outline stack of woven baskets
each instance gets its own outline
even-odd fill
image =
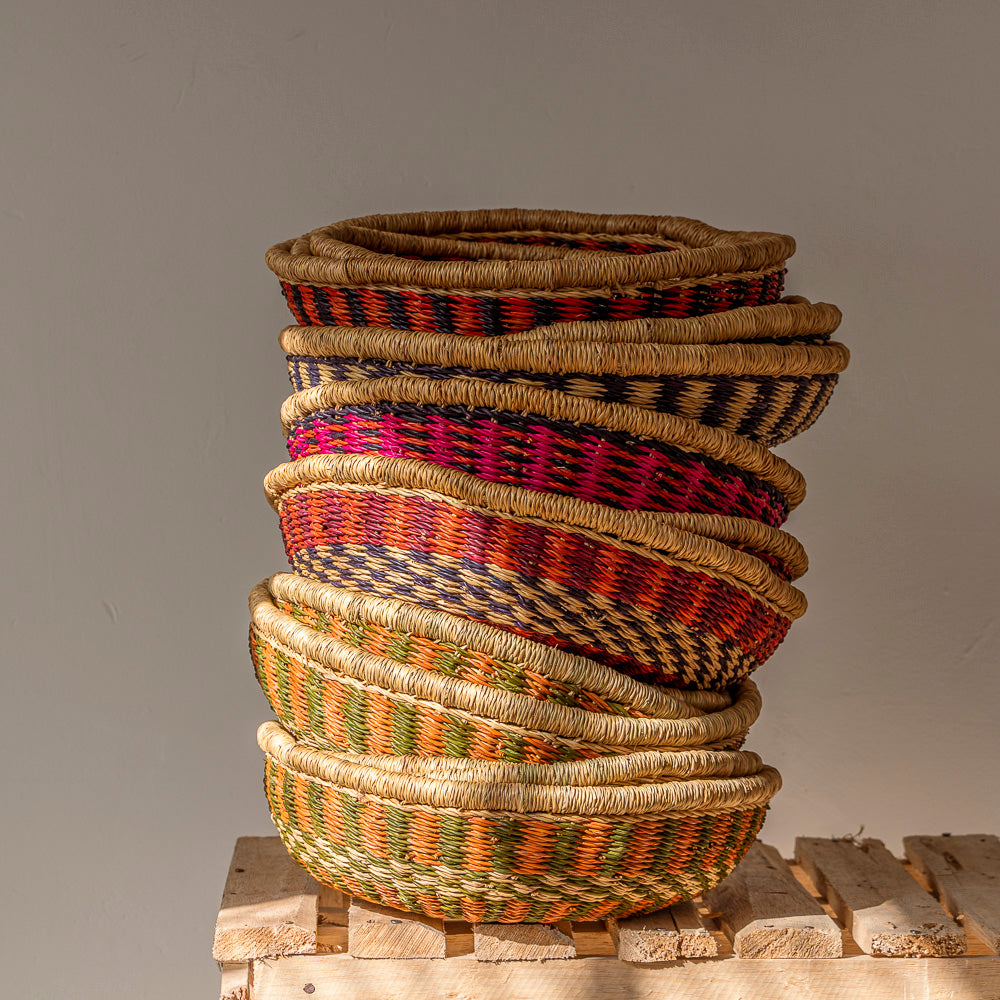
[[[376,902],[444,918],[503,922],[590,919],[654,910],[694,896],[725,878],[754,839],[781,779],[741,746],[762,705],[750,673],[769,657],[806,604],[793,582],[807,569],[804,551],[780,526],[805,493],[801,474],[767,449],[808,428],[825,406],[849,353],[829,338],[840,322],[837,308],[781,297],[791,238],[767,233],[727,232],[682,218],[529,211],[479,211],[366,217],[337,224],[272,248],[267,256],[298,324],[280,334],[295,392],[281,408],[290,461],[265,479],[293,571],[258,584],[251,596],[251,651],[258,678],[278,719],[259,730],[271,813],[289,852],[323,882]]]

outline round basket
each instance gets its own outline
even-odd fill
[[[364,381],[330,382],[292,395],[282,405],[282,421],[290,457],[335,453],[372,454],[421,459],[498,482],[632,510],[703,512],[750,518],[778,527],[805,496],[805,483],[798,471],[754,441],[679,417],[527,387],[468,380],[435,381],[421,378],[396,377]]]
[[[318,479],[293,463],[274,471],[268,481],[268,493],[275,496],[288,557],[296,573],[343,587],[385,595],[481,621],[590,658],[647,681],[674,686],[722,689],[746,677],[772,654],[794,620],[805,611],[805,597],[756,558],[716,541],[653,522],[642,543],[629,540],[627,517],[616,534],[611,516],[605,533],[567,524],[559,518],[559,504],[542,501],[531,511],[529,491],[521,491],[523,515],[512,515],[503,497],[488,507],[489,487],[462,497],[459,482],[444,494],[397,475],[404,485],[380,485],[378,470],[342,468],[339,474],[320,469]]]
[[[656,216],[616,216],[532,210],[488,210],[379,215],[347,220],[272,247],[266,258],[299,325],[376,326],[472,336],[495,336],[559,322],[699,315],[776,301],[781,295],[786,260],[794,251],[794,240],[778,234],[724,231],[690,219]]]
[[[646,718],[600,713],[528,697],[372,654],[303,624],[276,606],[264,581],[251,592],[250,651],[259,683],[283,726],[308,744],[331,750],[398,755],[447,756],[543,763],[587,758],[643,749],[729,749],[739,747],[760,711],[760,695],[750,680],[737,687],[730,706],[682,719]]]
[[[764,562],[772,572],[787,581],[799,579],[808,569],[808,555],[795,537],[784,531],[751,519],[704,513],[625,511],[599,504],[487,481],[476,476],[421,460],[371,455],[333,454],[311,455],[279,466],[265,476],[264,487],[269,503],[280,513],[283,499],[291,490],[327,483],[360,483],[426,490],[462,499],[471,505],[518,517],[539,517],[565,526],[585,529],[652,549],[666,551],[689,561],[706,561],[710,567],[729,571],[733,570],[733,554],[721,550],[715,559],[703,540],[712,540]],[[740,560],[739,572],[743,579],[757,586],[769,587],[767,572],[748,560]],[[689,535],[703,536],[692,540]]]
[[[719,692],[667,690],[662,687],[640,683],[601,664],[444,611],[427,609],[396,599],[358,593],[290,574],[276,574],[266,582],[274,606],[300,623],[344,643],[397,662],[533,698],[587,711],[638,717],[687,718],[730,705],[728,695]]]
[[[791,344],[816,345],[826,343],[840,324],[843,315],[836,306],[826,303],[813,303],[801,296],[786,296],[774,304],[740,307],[728,311],[693,317],[559,323],[511,334],[507,339],[511,341],[613,343],[679,345],[749,343],[786,345]]]
[[[272,817],[288,852],[320,882],[378,903],[439,918],[484,922],[550,922],[618,917],[660,909],[704,893],[725,878],[749,848],[762,825],[768,802],[780,788],[780,775],[751,754],[725,755],[726,762],[701,758],[714,777],[699,777],[701,762],[676,764],[664,754],[661,763],[644,760],[630,770],[628,758],[608,758],[549,768],[433,760],[397,769],[382,757],[354,758],[305,748],[273,722],[263,724],[257,738],[266,755],[265,786]]]

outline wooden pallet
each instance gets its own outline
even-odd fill
[[[1000,839],[990,835],[904,838],[905,862],[896,860],[878,840],[798,838],[795,862],[785,862],[774,849],[758,842],[730,878],[703,899],[646,916],[614,921],[554,925],[473,925],[424,918],[353,899],[317,884],[287,856],[278,838],[241,838],[236,845],[217,923],[213,953],[222,968],[222,1000],[544,1000],[549,997],[579,1000],[738,1000],[766,1000],[808,992],[811,1000],[1000,1000]]]

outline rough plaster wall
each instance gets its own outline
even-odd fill
[[[2,16],[0,73],[6,109],[0,182],[5,324],[1,398],[5,407],[3,676],[5,986],[11,997],[212,996],[217,976],[208,955],[214,912],[234,837],[269,831],[253,729],[267,712],[247,665],[244,596],[255,581],[284,563],[276,525],[258,483],[283,454],[277,411],[287,388],[275,336],[288,317],[262,257],[270,243],[348,214],[425,208],[517,205],[686,214],[726,227],[777,229],[798,237],[788,290],[839,303],[854,364],[820,423],[782,452],[807,475],[811,495],[788,524],[811,552],[810,612],[759,676],[766,709],[751,742],[786,775],[765,834],[785,850],[796,833],[843,834],[862,825],[897,849],[904,832],[1000,830],[997,645],[997,246],[995,52],[1000,6],[985,3],[325,2],[39,2],[10,4]]]

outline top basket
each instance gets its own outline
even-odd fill
[[[279,278],[290,309],[300,325],[385,327],[472,336],[495,336],[557,323],[695,316],[777,301],[781,294],[786,260],[795,251],[793,238],[779,234],[720,230],[695,220],[669,216],[595,215],[567,212],[510,209],[366,216],[340,222],[270,248],[266,263]]]

